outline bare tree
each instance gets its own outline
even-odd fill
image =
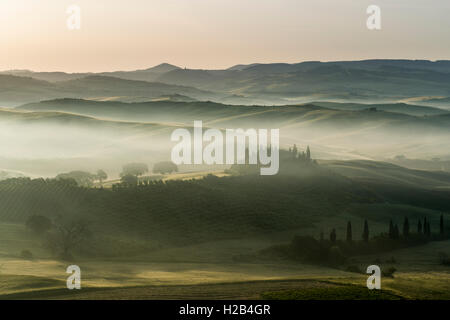
[[[72,254],[73,249],[77,247],[91,235],[88,227],[88,223],[83,220],[72,221],[67,223],[64,223],[58,219],[54,223],[54,227],[53,231],[49,233],[48,244],[51,250],[55,253],[61,256],[62,258],[70,260],[72,258]]]

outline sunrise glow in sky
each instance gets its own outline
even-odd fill
[[[61,71],[74,72],[143,69],[165,62],[183,67],[216,69],[225,68],[241,63],[298,62],[310,60],[352,60],[374,58],[439,59],[450,59],[450,1],[446,0],[338,0],[156,0],[0,0],[0,70],[15,69],[29,69],[37,71]],[[382,11],[382,30],[372,32],[366,28],[366,8],[371,4],[379,5]],[[81,9],[81,30],[69,30],[66,25],[68,5],[77,4]]]

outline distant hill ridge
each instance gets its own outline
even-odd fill
[[[298,63],[281,63],[238,65],[222,70],[185,69],[166,63],[150,68],[141,70],[94,73],[34,72],[24,70],[2,71],[3,77],[8,76],[25,77],[47,81],[45,91],[42,83],[35,83],[37,88],[23,87],[14,79],[17,87],[0,91],[0,102],[16,101],[21,103],[65,97],[82,98],[92,98],[96,96],[125,101],[148,101],[159,96],[179,94],[198,100],[208,100],[230,104],[273,104],[280,105],[294,102],[322,100],[362,102],[367,101],[377,102],[382,101],[396,102],[419,97],[440,97],[444,99],[450,97],[450,61],[403,60],[375,59],[356,61],[334,61],[328,62],[310,61]],[[154,86],[145,90],[129,90],[124,92],[119,84],[143,88],[146,84],[126,81],[115,83],[113,79],[148,82]],[[165,85],[180,86],[161,92],[152,92],[157,85],[161,88]],[[83,89],[78,92],[66,86],[85,82]],[[429,102],[436,106],[448,104],[445,100]],[[108,83],[92,83],[93,80],[102,80]],[[0,89],[5,88],[0,78]],[[34,85],[28,82],[27,86]]]

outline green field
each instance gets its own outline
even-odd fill
[[[347,272],[344,267],[339,269],[316,266],[286,261],[268,261],[256,259],[245,262],[236,262],[234,258],[238,253],[252,253],[255,249],[266,247],[269,243],[257,238],[229,240],[156,250],[131,257],[91,258],[79,258],[71,262],[56,260],[43,250],[34,237],[29,235],[22,224],[0,224],[0,298],[5,299],[263,299],[450,299],[450,269],[439,264],[437,252],[448,251],[450,241],[433,242],[423,246],[398,250],[375,255],[353,257],[349,264],[359,266],[362,271],[370,264],[377,263],[383,269],[393,266],[398,270],[392,278],[382,277],[382,289],[380,293],[370,292],[365,286],[367,275]],[[67,290],[65,268],[72,263],[79,265],[82,271],[82,290]],[[37,257],[30,259],[20,258],[20,251],[25,248],[31,250]],[[395,262],[390,261],[395,257]]]

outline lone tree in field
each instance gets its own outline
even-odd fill
[[[336,242],[336,237],[337,239],[336,234],[336,230],[334,229],[333,228],[330,234],[330,241],[334,243]]]
[[[348,221],[347,226],[346,238],[347,242],[352,242],[352,228],[351,223],[352,222]]]
[[[420,219],[419,218],[418,223],[417,231],[420,235],[422,232],[422,224]]]
[[[154,165],[152,170],[154,174],[155,173],[159,173],[164,174],[175,172],[178,172],[178,168],[176,164],[171,161],[162,161],[164,162],[159,162]]]
[[[137,177],[138,177],[148,172],[149,171],[148,168],[147,164],[141,163],[131,163],[123,166],[122,173],[119,175],[122,177],[127,175],[131,175]]]
[[[82,220],[74,221],[66,223],[62,222],[59,218],[54,223],[55,229],[48,235],[48,245],[51,250],[62,258],[69,260],[72,258],[72,251],[91,235],[91,234],[88,228],[88,223]]]
[[[106,173],[106,172],[101,169],[99,169],[96,174],[96,178],[100,183],[100,184],[103,188],[103,181],[107,179],[108,177]]]
[[[410,232],[410,230],[409,221],[407,217],[405,217],[403,225],[403,235],[404,237],[408,237]]]
[[[440,235],[443,236],[445,232],[444,227],[444,221],[443,214],[441,214],[440,219]]]
[[[369,240],[369,229],[367,220],[365,220],[364,224],[364,228],[362,237],[364,241],[364,242],[368,242]]]

